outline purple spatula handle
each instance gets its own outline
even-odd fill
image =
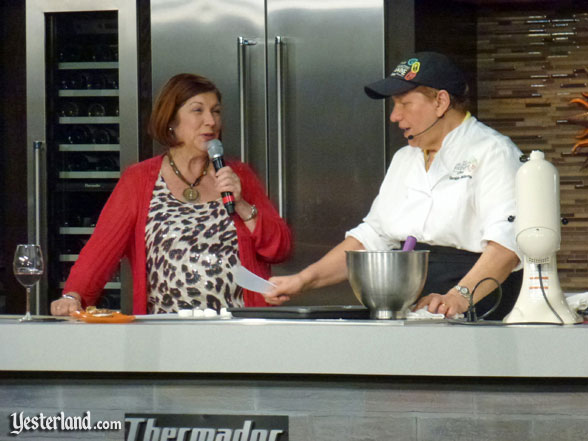
[[[412,236],[408,236],[405,241],[403,246],[402,251],[413,251],[416,245],[416,238]]]

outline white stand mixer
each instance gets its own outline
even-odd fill
[[[515,221],[517,243],[524,256],[523,268],[523,284],[517,301],[513,309],[504,319],[504,323],[544,323],[567,324],[582,323],[582,318],[570,309],[561,289],[557,272],[556,252],[560,249],[561,229],[559,190],[559,175],[556,167],[546,160],[543,151],[532,151],[529,160],[518,171],[516,177],[516,197],[517,209]]]

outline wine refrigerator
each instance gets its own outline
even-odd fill
[[[29,241],[41,245],[46,260],[46,272],[33,297],[33,313],[46,314],[51,301],[59,297],[70,270],[82,248],[92,233],[101,210],[125,167],[138,160],[138,114],[136,5],[134,1],[116,0],[93,1],[27,0],[26,14],[27,78],[27,147],[28,229]],[[129,311],[132,286],[130,272],[124,262],[105,287],[100,306]]]

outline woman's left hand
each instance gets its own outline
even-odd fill
[[[242,191],[240,178],[238,176],[230,167],[226,166],[216,171],[216,177],[215,188],[219,193],[226,192],[231,192],[237,204],[242,198]]]
[[[449,318],[461,313],[467,312],[469,305],[468,300],[456,292],[450,291],[444,295],[436,293],[433,293],[421,298],[417,303],[413,310],[418,310],[428,306],[429,313],[439,313],[444,315]]]

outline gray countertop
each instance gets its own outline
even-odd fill
[[[274,320],[263,319],[161,320],[140,320],[127,324],[90,324],[71,321],[20,323],[14,318],[3,316],[0,320],[0,371],[149,372],[176,373],[342,374],[347,375],[528,377],[588,377],[588,325],[521,325],[513,326],[469,325],[434,322],[376,321],[368,320]]]

